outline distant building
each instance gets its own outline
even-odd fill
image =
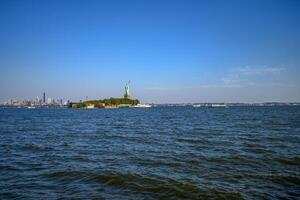
[[[88,109],[92,109],[95,108],[95,105],[93,104],[89,104],[85,107]]]
[[[52,98],[50,97],[48,97],[47,102],[49,104],[53,103],[52,102]]]
[[[46,95],[44,91],[43,96],[43,103],[46,103]]]
[[[100,104],[96,104],[95,107],[96,108],[105,108],[105,104],[103,103],[98,103]]]

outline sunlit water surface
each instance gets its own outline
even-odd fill
[[[284,198],[297,199],[300,195],[300,107],[231,107],[224,109],[212,109],[185,107],[137,109],[110,109],[88,110],[60,109],[0,109],[0,199],[56,199],[60,198],[75,199],[213,199],[273,199]]]

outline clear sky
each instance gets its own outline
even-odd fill
[[[183,0],[179,1],[155,0],[98,0],[94,1],[58,0],[45,1],[41,0],[0,0],[0,101],[11,99],[30,99],[40,95],[45,91],[48,96],[76,101],[83,99],[87,96],[91,99],[109,97],[121,97],[124,93],[124,85],[130,79],[132,96],[148,103],[203,102],[252,102],[275,101],[300,101],[300,0],[252,0],[246,1]]]

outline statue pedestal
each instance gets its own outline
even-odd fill
[[[124,98],[127,99],[131,99],[131,96],[127,95],[124,95]]]

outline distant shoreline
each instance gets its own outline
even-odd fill
[[[260,104],[254,103],[256,104],[238,103],[227,103],[226,106],[229,107],[295,107],[300,106],[300,103],[278,103],[274,104],[264,103]],[[4,108],[27,109],[66,109],[69,107],[67,106],[39,106],[35,107],[29,106],[22,106],[4,105],[0,105],[0,108]],[[184,104],[152,104],[151,103],[151,107],[194,107],[192,106],[197,104],[188,103]],[[125,105],[127,106],[119,106],[121,107],[114,106],[110,106],[102,107],[107,109],[122,108],[130,108],[134,106]],[[204,103],[206,104],[201,103],[199,104],[203,106],[201,107],[207,107],[207,105],[211,105],[213,103]],[[79,109],[90,109],[84,107]],[[150,105],[150,104],[146,104],[149,105]],[[78,109],[80,108],[75,108]]]

